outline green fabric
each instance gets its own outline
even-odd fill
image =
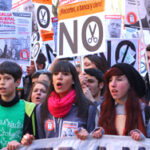
[[[19,142],[21,141],[23,131],[23,127],[25,114],[25,105],[24,101],[20,100],[19,102],[14,105],[10,107],[4,107],[0,105],[0,148],[6,147],[8,142],[15,140]]]
[[[25,111],[29,118],[30,118],[34,109],[36,105],[35,104],[30,102],[24,101],[25,103]]]

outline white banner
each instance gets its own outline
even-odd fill
[[[82,141],[78,139],[75,138],[77,137],[67,138],[53,138],[37,140],[33,141],[32,145],[25,147],[20,148],[19,150],[149,150],[150,148],[150,139],[146,139],[143,141],[135,141],[130,138],[132,137],[126,136],[117,136],[105,135],[100,139],[94,139],[91,137],[84,141]]]

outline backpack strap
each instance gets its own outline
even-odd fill
[[[145,106],[145,111],[144,109],[145,113],[145,123],[146,127],[147,127],[149,119],[150,119],[150,106]]]
[[[36,135],[35,122],[35,114],[33,112],[32,117],[32,121],[33,133],[34,137]]]
[[[25,101],[24,99],[25,105],[25,112],[30,119],[31,116],[32,121],[33,135],[35,136],[36,135],[35,122],[35,114],[33,112],[36,106],[37,105],[31,102]]]

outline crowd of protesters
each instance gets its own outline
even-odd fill
[[[0,125],[0,148],[6,148],[9,150],[15,150],[21,145],[30,145],[33,140],[37,139],[59,137],[68,137],[75,136],[82,140],[86,140],[90,133],[92,133],[93,138],[102,138],[102,134],[115,135],[131,136],[133,140],[139,141],[150,137],[150,125],[149,118],[146,114],[149,109],[148,103],[149,99],[148,96],[149,89],[143,78],[133,66],[125,63],[119,63],[114,65],[109,68],[98,55],[89,55],[84,57],[84,72],[77,68],[72,63],[67,60],[56,59],[52,64],[50,70],[45,70],[45,63],[46,59],[41,52],[36,62],[32,62],[31,66],[27,67],[27,71],[28,75],[24,78],[24,89],[22,93],[17,90],[22,76],[22,72],[21,68],[17,63],[10,61],[5,61],[0,64]],[[15,125],[12,127],[9,122],[13,123]],[[74,128],[70,128],[72,124]]]

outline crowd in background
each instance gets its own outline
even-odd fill
[[[144,79],[133,66],[125,63],[119,63],[109,67],[107,63],[102,60],[98,55],[89,55],[84,57],[84,72],[82,72],[80,66],[75,66],[66,59],[55,59],[52,64],[49,70],[45,70],[46,57],[40,52],[36,62],[31,61],[31,65],[27,68],[28,75],[23,78],[24,90],[17,90],[22,75],[22,71],[20,66],[14,62],[10,61],[5,61],[0,64],[0,112],[1,110],[0,119],[0,129],[0,133],[4,135],[0,137],[0,148],[7,148],[9,150],[15,149],[21,145],[30,145],[34,139],[50,138],[55,137],[70,137],[75,136],[82,140],[86,140],[90,133],[92,133],[93,138],[101,138],[103,134],[114,135],[130,135],[134,140],[139,141],[144,139],[150,137],[150,127],[149,116],[146,115],[149,111],[149,85],[148,74]],[[5,122],[10,122],[14,124],[15,127],[10,126]],[[149,47],[147,47],[147,53],[149,53]]]

